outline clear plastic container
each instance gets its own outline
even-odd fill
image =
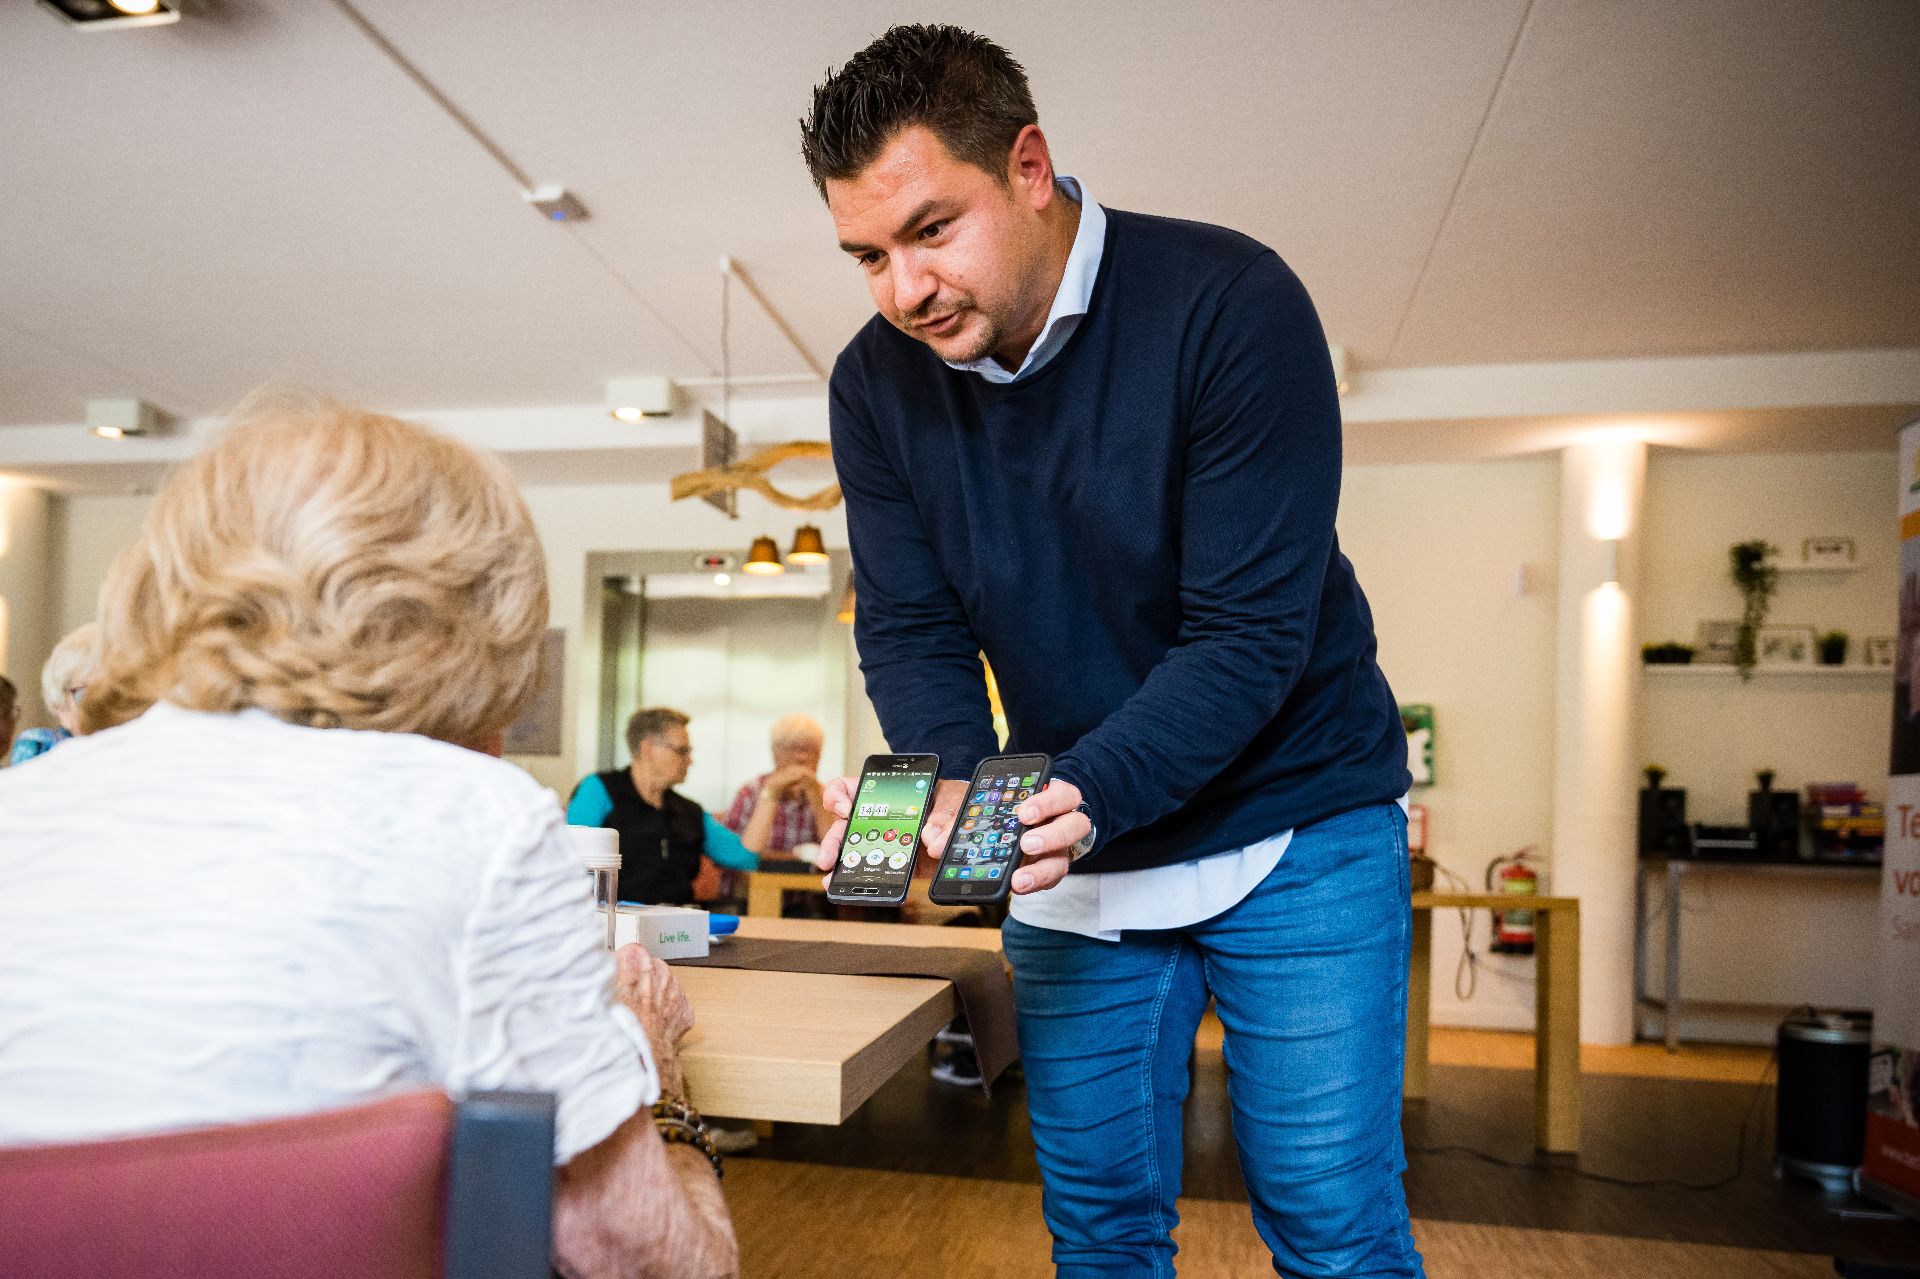
[[[618,877],[621,861],[617,831],[605,828],[570,825],[567,829],[574,849],[591,880],[593,898],[596,908],[604,913],[606,947],[610,950],[616,947]]]

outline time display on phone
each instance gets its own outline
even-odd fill
[[[907,882],[911,878],[920,835],[932,798],[936,767],[913,756],[899,759],[900,767],[876,766],[871,762],[859,781],[832,880],[834,895],[896,899],[902,896]]]

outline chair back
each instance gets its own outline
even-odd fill
[[[13,1279],[65,1279],[77,1275],[133,1279],[203,1279],[244,1274],[262,1279],[438,1279],[543,1279],[549,1272],[552,1178],[552,1099],[543,1095],[481,1094],[456,1107],[443,1093],[423,1092],[314,1115],[121,1140],[0,1150],[0,1274]],[[490,1164],[503,1147],[535,1166],[503,1169]]]

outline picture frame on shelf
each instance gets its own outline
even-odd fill
[[[1893,637],[1867,637],[1862,643],[1862,662],[1866,667],[1888,668],[1894,665],[1895,643]]]
[[[1733,665],[1740,626],[1739,621],[1723,621],[1701,621],[1697,623],[1694,665]]]
[[[1814,627],[1805,625],[1776,625],[1760,626],[1755,641],[1755,665],[1771,667],[1810,667],[1815,665],[1816,641]]]
[[[1808,567],[1852,567],[1855,562],[1855,542],[1850,536],[1819,536],[1804,538],[1802,549],[1802,564]]]

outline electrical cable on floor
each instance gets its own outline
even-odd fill
[[[1585,1170],[1541,1163],[1537,1160],[1513,1160],[1463,1145],[1407,1146],[1408,1154],[1468,1157],[1503,1168],[1544,1173],[1569,1173],[1577,1178],[1628,1189],[1653,1189],[1681,1192],[1707,1192],[1721,1189],[1738,1181],[1744,1176],[1748,1136],[1761,1099],[1774,1079],[1778,1063],[1777,1043],[1745,1106],[1738,1131],[1732,1173],[1710,1182],[1691,1182],[1670,1178],[1639,1179],[1618,1177]]]
[[[1462,906],[1459,910],[1462,930],[1462,954],[1456,966],[1454,989],[1457,1001],[1464,1002],[1471,1000],[1477,988],[1478,956],[1473,950],[1472,941],[1473,910]],[[1459,892],[1470,893],[1473,889],[1464,879],[1434,860],[1435,872]]]

